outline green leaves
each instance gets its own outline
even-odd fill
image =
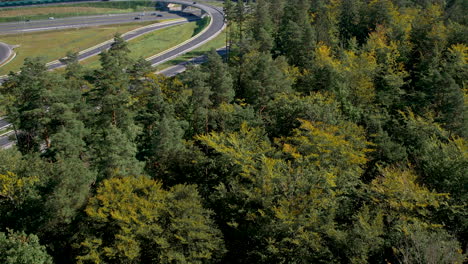
[[[239,88],[237,95],[242,98],[245,98],[248,103],[253,105],[256,109],[260,109],[278,93],[286,93],[291,91],[291,82],[288,78],[283,66],[284,60],[279,59],[273,60],[270,54],[253,51],[253,52],[246,54],[243,58],[244,63],[239,70]]]
[[[16,205],[20,205],[31,190],[30,189],[34,187],[34,185],[40,180],[36,177],[27,177],[23,178],[19,177],[15,173],[6,171],[6,174],[0,174],[0,202],[3,203],[3,202],[12,203]]]
[[[428,217],[431,208],[437,208],[443,205],[447,201],[448,194],[442,194],[431,191],[424,187],[417,184],[416,179],[417,176],[411,171],[386,168],[382,170],[382,176],[375,179],[370,186],[370,190],[375,193],[371,198],[382,210],[386,211],[388,215],[399,220],[408,221],[413,218],[420,218]]]
[[[416,223],[414,224],[410,224],[404,227],[404,234],[398,244],[393,247],[394,252],[398,255],[398,259],[400,263],[408,264],[411,263],[423,263],[434,264],[439,263],[443,264],[456,263],[463,263],[466,259],[466,254],[463,254],[457,241],[444,230],[428,230],[422,225]]]
[[[78,263],[86,263],[90,261],[94,263],[108,262],[119,263],[211,263],[223,253],[223,245],[220,232],[216,228],[210,218],[211,213],[203,208],[195,187],[179,185],[172,188],[168,191],[162,189],[161,183],[160,183],[142,176],[138,177],[115,178],[104,181],[94,197],[90,199],[89,205],[85,209],[90,226],[86,228],[85,239],[78,245],[84,253],[77,257]]]
[[[334,222],[337,210],[346,196],[353,192],[362,171],[359,167],[365,164],[366,142],[359,134],[360,132],[354,131],[354,137],[348,138],[336,135],[339,128],[322,124],[313,124],[307,121],[301,121],[301,127],[294,131],[293,136],[281,138],[275,141],[278,146],[274,146],[263,136],[262,129],[252,128],[242,125],[239,132],[227,133],[213,133],[197,138],[227,158],[231,163],[234,174],[217,187],[217,192],[212,197],[214,203],[227,206],[219,217],[228,225],[225,232],[244,239],[250,244],[256,245],[255,248],[240,248],[236,245],[236,250],[247,250],[244,254],[251,255],[251,261],[262,263],[297,261],[314,261],[332,258],[330,249],[326,241],[339,239],[342,231],[338,230]],[[248,233],[250,237],[243,237]]]
[[[44,246],[40,245],[39,240],[37,236],[32,234],[28,235],[23,232],[15,232],[9,229],[7,234],[0,232],[0,262],[6,264],[28,264],[32,263],[43,264],[53,264],[52,259],[47,253]]]
[[[11,75],[1,88],[2,108],[16,131],[20,153],[13,149],[0,152],[0,230],[12,228],[37,234],[57,263],[380,263],[461,263],[464,257],[458,250],[467,244],[467,199],[466,88],[467,70],[466,25],[459,1],[449,1],[443,6],[422,2],[384,0],[374,1],[344,0],[258,0],[225,2],[228,24],[226,42],[230,47],[226,64],[212,49],[206,63],[171,78],[155,75],[147,61],[130,59],[127,43],[117,35],[111,49],[101,55],[101,70],[86,70],[78,64],[76,54],[68,53],[66,74],[47,72],[44,64],[35,59],[26,61],[21,73]],[[33,236],[9,231],[8,235],[0,234],[0,262],[15,263],[24,257],[45,252]],[[28,263],[48,260],[37,257]]]

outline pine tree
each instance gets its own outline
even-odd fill
[[[245,55],[245,62],[242,68],[243,72],[238,94],[241,98],[245,98],[247,102],[253,105],[256,109],[261,110],[267,103],[270,100],[278,93],[286,93],[291,91],[291,81],[286,78],[286,74],[282,71],[282,67],[281,63],[284,62],[279,58],[273,60],[270,54],[253,51],[250,53]]]
[[[274,44],[273,27],[273,23],[269,11],[269,3],[265,0],[260,0],[256,2],[255,9],[255,13],[251,22],[252,24],[248,26],[251,30],[252,38],[257,42],[258,50],[262,52],[270,52],[272,49]]]
[[[213,95],[211,88],[207,82],[209,77],[209,74],[200,68],[195,66],[187,70],[181,77],[182,82],[185,84],[191,93],[188,104],[188,115],[186,119],[190,124],[190,130],[189,135],[193,135],[204,132],[207,132],[209,121],[209,108],[212,108],[213,103],[210,99]],[[220,83],[215,85],[221,85]]]
[[[52,259],[47,253],[45,247],[40,244],[37,236],[33,234],[28,235],[23,232],[16,232],[10,229],[7,234],[0,232],[0,262],[6,264],[27,264],[31,263],[44,264],[53,264]]]
[[[2,93],[8,95],[7,109],[8,119],[14,126],[17,137],[19,149],[24,153],[39,151],[41,144],[45,144],[47,149],[50,145],[50,136],[52,132],[50,125],[50,114],[49,110],[55,96],[54,92],[61,86],[61,82],[56,75],[49,73],[43,62],[37,59],[27,59],[19,74],[12,73],[9,78],[2,87]]]
[[[202,66],[202,70],[209,74],[206,81],[212,92],[209,100],[213,103],[213,107],[216,107],[223,103],[229,103],[233,101],[234,97],[233,81],[231,76],[229,72],[228,65],[223,63],[222,59],[215,50],[211,50],[208,54],[207,62]]]
[[[93,166],[99,173],[99,179],[107,178],[117,175],[122,175],[137,174],[141,172],[142,166],[136,159],[136,148],[135,139],[140,129],[134,124],[134,113],[131,108],[132,101],[130,91],[130,76],[129,72],[132,66],[132,61],[129,56],[129,51],[126,43],[120,36],[116,36],[114,42],[109,50],[101,54],[101,62],[102,68],[96,72],[96,78],[93,90],[90,91],[88,100],[94,111],[89,120],[92,134],[87,138],[91,149]]]

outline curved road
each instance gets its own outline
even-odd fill
[[[220,8],[188,1],[177,1],[163,0],[162,2],[181,4],[198,8],[206,12],[211,17],[210,24],[200,33],[187,41],[161,53],[152,56],[146,59],[154,66],[158,65],[192,50],[200,46],[218,35],[225,28],[224,14]],[[194,20],[196,18],[192,18],[184,21],[177,21],[151,25],[146,27],[140,28],[131,32],[124,34],[123,39],[128,40],[142,35],[152,31]],[[83,60],[96,55],[111,47],[112,42],[106,42],[79,53],[79,60]],[[47,65],[50,70],[66,66],[58,60],[48,63]],[[0,78],[0,83],[5,79],[4,79]]]
[[[6,61],[11,55],[12,51],[9,45],[8,45],[4,43],[0,42],[0,65]]]
[[[155,66],[188,52],[200,46],[218,35],[225,28],[224,14],[220,8],[189,1],[168,0],[158,1],[163,2],[181,4],[188,6],[192,6],[200,9],[207,13],[211,18],[209,26],[203,30],[203,31],[187,41],[177,46],[158,54],[152,56],[146,59],[154,66]],[[141,28],[124,35],[124,39],[128,40],[159,29],[187,22],[188,21],[192,21],[196,18],[190,18],[185,21],[180,21],[157,24]],[[80,53],[79,60],[83,60],[96,55],[109,48],[112,42],[106,42]],[[66,66],[58,60],[47,64],[49,69],[54,69]]]
[[[168,50],[150,57],[146,59],[154,66],[162,63],[190,51],[200,46],[218,35],[224,29],[225,25],[224,15],[220,8],[210,6],[187,1],[160,1],[165,2],[180,4],[197,7],[206,12],[211,17],[210,24],[201,33],[179,45]],[[148,33],[148,30],[153,31],[162,27],[172,26],[175,23],[186,23],[187,21],[177,21],[163,25],[161,24],[152,25],[148,27],[140,28],[138,32],[130,32],[123,37],[129,39]],[[88,49],[88,50],[80,53],[80,60],[93,56],[110,47],[111,42]],[[8,137],[12,135],[10,131],[7,135],[0,136],[0,148],[5,148],[10,146],[14,143]],[[51,69],[59,68],[64,66],[60,61],[48,63],[48,68]],[[181,69],[172,67],[172,71],[169,71],[162,74],[175,75]],[[203,62],[203,58],[199,57],[192,60],[192,63],[199,63]],[[151,26],[155,27],[151,30],[150,30]]]
[[[194,2],[184,1],[173,1],[167,0],[169,1],[159,1],[164,2],[180,4],[196,7],[206,12],[211,18],[209,26],[203,31],[195,37],[186,42],[166,51],[147,58],[147,60],[151,62],[152,66],[155,66],[167,61],[192,50],[200,46],[218,35],[223,30],[226,25],[225,23],[223,11],[219,8],[207,5]]]

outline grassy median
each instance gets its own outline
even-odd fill
[[[86,28],[39,32],[23,34],[0,36],[0,41],[12,45],[20,45],[14,49],[17,55],[10,63],[0,67],[0,75],[4,75],[11,71],[17,71],[22,65],[26,57],[42,57],[47,62],[55,60],[64,56],[67,51],[79,51],[83,50],[110,39],[117,33],[124,33],[143,26],[153,23],[153,22],[124,24],[122,25],[114,25]]]
[[[136,58],[143,57],[145,58],[154,55],[179,44],[192,37],[199,29],[199,26],[196,21],[184,24],[175,26],[159,30],[142,36],[129,41],[129,48],[131,52],[131,57]],[[82,61],[82,64],[89,68],[97,68],[100,66],[99,61],[99,57],[97,56]]]

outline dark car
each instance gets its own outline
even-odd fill
[[[163,15],[159,14],[158,13],[157,17],[163,17]]]
[[[134,17],[134,20],[140,20],[142,18],[138,17]]]
[[[197,4],[197,2],[193,2],[193,4]]]

